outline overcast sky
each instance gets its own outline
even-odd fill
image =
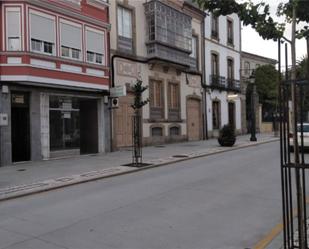
[[[248,27],[243,27],[242,32],[242,50],[247,52],[254,53],[259,55],[276,59],[278,58],[277,52],[278,50],[277,42],[270,41],[266,41],[259,37],[259,35],[252,28]],[[301,39],[303,40],[298,40],[296,45],[297,57],[299,59],[306,55],[306,43],[305,39]],[[277,6],[280,1],[278,0],[264,0],[264,2],[269,4],[271,8],[271,12],[277,20],[274,14],[275,14]],[[291,31],[290,26],[288,26],[285,35],[289,39]],[[253,2],[260,2],[260,0],[253,0]]]

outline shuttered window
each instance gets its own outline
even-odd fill
[[[105,62],[104,54],[105,49],[104,40],[104,33],[99,31],[97,31],[97,32],[93,30],[87,29],[86,32],[87,60],[89,62],[100,64],[104,64]]]
[[[55,42],[55,29],[56,31],[55,22],[55,18],[51,16],[47,16],[47,15],[36,12],[31,12],[30,15],[30,30],[31,46],[31,50],[35,52],[38,52],[50,54],[54,54]]]
[[[7,8],[6,11],[6,18],[7,26],[6,24],[7,30],[6,28],[7,38],[7,50],[12,51],[16,51],[21,50],[21,36],[20,13],[20,9],[18,8]]]
[[[150,103],[151,115],[150,113],[151,118],[156,119],[160,119],[164,117],[164,101],[163,97],[164,97],[163,87],[163,83],[160,81],[151,81],[149,84],[149,93]]]
[[[65,57],[69,57],[72,59],[82,60],[82,29],[81,25],[75,24],[75,25],[67,23],[68,22],[60,22],[60,30],[61,50],[61,56]]]

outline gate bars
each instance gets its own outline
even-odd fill
[[[309,156],[306,152],[304,145],[304,122],[308,122],[308,117],[309,105],[304,103],[309,100],[309,84],[307,80],[297,80],[293,82],[289,80],[288,59],[288,51],[287,42],[285,45],[285,79],[282,81],[281,66],[281,40],[278,43],[279,83],[279,99],[280,129],[280,152],[281,174],[282,203],[283,221],[283,249],[308,249],[307,235],[308,231],[307,222],[307,201],[306,197],[307,193],[306,177],[308,173],[309,166],[308,162]],[[295,91],[295,107],[292,111],[293,104],[291,101],[291,93]],[[297,135],[292,138],[293,134],[293,127],[297,127],[298,130]]]

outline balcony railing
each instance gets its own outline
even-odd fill
[[[234,39],[232,37],[228,37],[228,43],[229,45],[233,45],[234,43]]]
[[[211,38],[216,39],[218,39],[218,31],[216,30],[211,30]]]
[[[240,82],[239,80],[231,79],[226,79],[225,77],[217,75],[210,75],[210,85],[211,87],[223,90],[238,91],[240,91]]]

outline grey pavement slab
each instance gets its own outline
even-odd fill
[[[12,198],[37,192],[45,191],[78,183],[134,171],[136,168],[120,166],[131,162],[131,152],[128,148],[127,150],[119,151],[111,153],[83,156],[54,160],[35,162],[29,162],[17,164],[0,168],[0,199]],[[144,147],[143,152],[144,162],[155,165],[167,164],[179,161],[229,150],[242,148],[247,146],[251,146],[257,144],[254,142],[249,142],[249,136],[239,136],[236,144],[233,148],[220,147],[215,139],[205,141],[187,142],[171,144],[160,146]],[[276,140],[272,134],[258,134],[258,143]]]
[[[203,158],[199,158],[149,170],[93,182],[59,190],[3,202],[0,207],[0,229],[5,229],[17,234],[23,234],[25,229],[20,226],[21,220],[27,222],[31,226],[35,224],[49,224],[41,230],[37,229],[27,235],[47,243],[55,244],[61,248],[88,249],[132,249],[170,249],[174,248],[191,249],[230,249],[251,248],[274,226],[281,220],[280,167],[279,154],[279,148],[278,143],[269,143],[264,145],[249,147],[239,151],[231,151]],[[37,241],[27,240],[31,243],[41,243]],[[15,217],[6,220],[5,217]]]

